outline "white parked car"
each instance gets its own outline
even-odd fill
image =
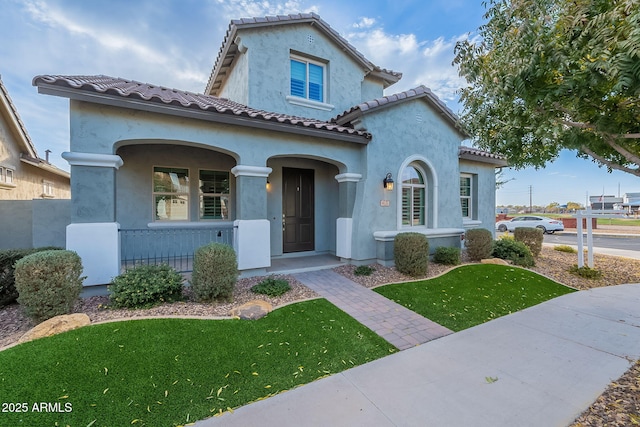
[[[552,234],[556,231],[564,231],[564,227],[562,221],[544,217],[534,216],[523,216],[519,217],[516,217],[509,220],[500,221],[496,222],[495,226],[497,230],[503,232],[508,231],[513,232],[518,227],[540,228],[544,233]]]

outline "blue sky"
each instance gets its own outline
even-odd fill
[[[31,84],[33,77],[40,74],[105,74],[189,91],[202,92],[231,19],[315,11],[328,23],[375,64],[404,74],[402,80],[388,89],[389,94],[426,84],[456,113],[460,110],[456,93],[463,83],[452,64],[455,41],[473,36],[483,21],[484,8],[481,0],[316,0],[260,1],[240,0],[2,0],[1,11],[3,24],[0,28],[0,74],[42,158],[46,149],[52,150],[51,162],[66,170],[70,169],[60,155],[68,149],[69,133],[68,100],[39,94]],[[614,194],[640,191],[640,179],[621,172],[610,173],[587,160],[577,159],[573,153],[564,151],[557,161],[540,170],[527,169],[519,171],[505,170],[503,179],[512,179],[497,192],[497,204],[529,205],[529,186],[532,186],[533,204],[565,203],[569,201],[585,203],[586,195]]]

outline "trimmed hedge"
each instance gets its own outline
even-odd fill
[[[55,247],[40,247],[42,248],[19,249],[0,250],[0,308],[10,304],[16,301],[18,297],[18,292],[15,287],[15,276],[14,278],[15,265],[17,261],[31,254],[47,250],[57,250],[62,249]]]
[[[495,242],[493,252],[494,257],[512,261],[514,265],[517,265],[525,267],[531,267],[535,265],[534,258],[529,248],[522,242],[510,239],[500,239]]]
[[[109,288],[111,305],[120,308],[146,308],[160,303],[177,301],[182,299],[183,277],[171,267],[165,264],[160,265],[140,265],[114,278]]]
[[[237,259],[234,249],[230,246],[219,243],[213,243],[199,248],[195,251],[191,284],[195,298],[199,301],[211,301],[219,299],[226,300],[231,300],[233,296],[233,291],[239,274],[237,266]]]
[[[514,231],[514,240],[523,242],[529,249],[534,257],[538,257],[541,253],[544,236],[543,230],[537,228],[533,228],[517,227]]]
[[[460,254],[460,249],[455,247],[437,247],[434,254],[434,262],[445,265],[458,265],[461,263]]]
[[[394,240],[394,257],[396,269],[400,272],[415,277],[425,275],[428,269],[429,253],[429,245],[427,237],[423,234],[411,232],[397,234]]]
[[[493,250],[493,234],[489,230],[482,228],[477,229],[471,229],[466,231],[465,236],[465,246],[467,249],[467,253],[471,261],[478,261],[490,258]]]
[[[84,279],[81,275],[83,270],[80,257],[75,252],[66,250],[48,250],[29,255],[19,260],[15,266],[15,283],[19,296],[17,300],[24,310],[28,317],[39,323],[55,316],[70,313],[82,290],[82,284]]]

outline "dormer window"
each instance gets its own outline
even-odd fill
[[[298,56],[292,56],[290,61],[291,67],[291,95],[297,97],[304,98],[313,101],[325,103],[325,78],[326,72],[325,65],[319,62],[311,60]]]

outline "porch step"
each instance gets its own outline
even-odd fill
[[[319,294],[402,351],[452,333],[452,331],[382,296],[372,290],[358,284],[330,270],[321,270],[294,274],[295,278],[305,285]]]

